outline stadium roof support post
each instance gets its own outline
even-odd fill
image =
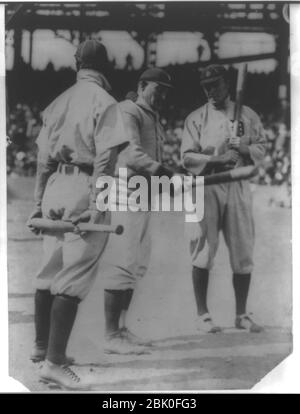
[[[85,14],[85,7],[83,3],[80,3],[80,21],[79,26],[80,24],[79,35],[79,43],[81,43],[84,39],[84,32]]]
[[[288,83],[289,85],[288,63],[290,46],[289,39],[289,25],[287,24],[281,28],[276,44],[277,44],[276,56],[278,60],[278,90],[279,110],[280,118],[285,124],[288,120]]]
[[[144,61],[142,66],[144,70],[145,69],[148,67],[148,57],[149,41],[148,34],[145,33],[142,40],[142,44],[144,52]]]
[[[205,36],[205,38],[208,42],[211,54],[211,56],[210,60],[213,62],[218,61],[218,57],[216,52],[215,45],[217,41],[216,33],[214,28],[212,27],[211,29],[206,31]],[[200,61],[199,64],[200,66]],[[206,63],[207,65],[207,62]]]
[[[22,46],[22,29],[21,29],[18,27],[17,26],[14,30],[14,68],[16,69],[21,66],[22,60],[21,54]]]
[[[33,51],[33,37],[34,29],[32,29],[30,30],[29,45],[29,63],[30,67],[32,67]]]

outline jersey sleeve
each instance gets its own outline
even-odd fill
[[[183,134],[182,138],[181,151],[181,157],[183,166],[191,173],[195,175],[200,175],[205,168],[207,163],[210,159],[210,156],[202,153],[200,142],[201,138],[201,133],[193,121],[192,116],[189,116],[185,122]]]
[[[258,116],[255,112],[251,110],[251,132],[250,143],[249,147],[250,157],[255,166],[259,164],[263,161],[265,155],[267,142],[266,141],[265,132],[263,128],[262,124]]]
[[[37,165],[36,179],[35,183],[34,196],[35,203],[39,208],[41,205],[43,196],[48,179],[53,172],[57,169],[58,162],[51,157],[49,145],[49,136],[50,132],[48,123],[47,122],[47,110],[43,115],[43,125],[37,138],[36,142],[38,146]]]
[[[95,203],[97,195],[96,184],[98,178],[105,175],[111,176],[113,175],[118,155],[122,148],[127,146],[129,141],[121,112],[117,104],[115,103],[107,108],[98,119],[96,124],[94,137],[95,141],[95,155],[93,167],[93,180],[91,202]]]
[[[129,138],[129,144],[123,153],[123,155],[125,158],[127,166],[133,170],[142,174],[150,175],[155,175],[161,164],[148,155],[143,149],[141,143],[141,133],[140,124],[141,120],[137,117],[139,116],[128,110],[124,109],[122,112],[126,130]]]

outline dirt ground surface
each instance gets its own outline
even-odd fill
[[[196,329],[196,313],[190,273],[191,268],[184,228],[184,217],[182,213],[153,213],[153,249],[149,271],[137,287],[129,315],[129,326],[137,335],[154,340],[154,346],[149,354],[138,356],[107,356],[102,351],[104,326],[102,275],[106,266],[100,265],[98,277],[89,295],[82,304],[70,339],[68,354],[76,358],[75,371],[91,378],[95,385],[94,391],[149,391],[250,389],[287,356],[292,351],[292,333],[291,210],[269,205],[269,199],[278,192],[276,188],[256,187],[254,191],[254,212],[256,227],[255,268],[247,307],[266,328],[262,334],[252,334],[232,328],[234,319],[234,300],[228,255],[222,238],[209,287],[209,305],[215,322],[224,327],[223,333],[202,335]],[[29,358],[34,336],[33,315],[33,278],[42,258],[42,239],[30,233],[24,224],[32,207],[33,178],[9,178],[8,207],[8,262],[10,375],[21,382],[31,391],[49,391],[48,387],[38,381],[38,370],[42,366],[30,363]]]

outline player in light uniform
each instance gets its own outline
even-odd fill
[[[204,217],[202,221],[194,224],[188,222],[190,237],[190,249],[193,267],[192,274],[195,295],[197,306],[199,329],[208,332],[217,332],[222,329],[214,324],[208,310],[207,303],[207,293],[209,274],[218,247],[219,231],[222,231],[229,251],[230,261],[233,272],[233,284],[236,301],[236,317],[235,324],[238,329],[249,329],[253,332],[261,332],[261,327],[257,325],[246,311],[246,305],[253,266],[254,228],[252,212],[252,199],[249,183],[246,179],[238,182],[225,183],[205,187],[204,194]],[[266,143],[264,133],[259,117],[253,110],[246,106],[242,107],[241,120],[238,126],[238,138],[233,132],[233,126],[235,104],[229,98],[229,84],[225,68],[220,65],[211,65],[202,71],[201,83],[207,96],[208,103],[191,113],[186,120],[183,134],[181,152],[184,167],[194,175],[204,175],[244,165],[260,163],[264,158]]]
[[[122,117],[114,100],[107,91],[111,88],[101,72],[108,62],[106,48],[97,40],[87,40],[79,45],[75,56],[78,70],[76,84],[55,99],[46,109],[43,115],[43,125],[37,141],[39,147],[35,196],[36,207],[29,219],[43,217],[53,219],[69,220],[75,223],[88,220],[93,223],[108,223],[110,219],[108,213],[100,213],[96,207],[96,180],[98,176],[111,174],[116,154],[121,145],[126,145]],[[78,305],[85,297],[89,291],[97,273],[97,265],[107,242],[107,233],[90,232],[83,235],[71,233],[59,234],[44,234],[42,263],[35,280],[35,320],[36,338],[31,358],[34,362],[46,359],[40,375],[42,380],[52,382],[64,388],[78,390],[85,389],[88,385],[77,376],[66,364],[70,362],[64,355],[77,312]]]
[[[106,252],[105,260],[105,304],[106,338],[105,352],[124,354],[133,352],[138,353],[146,352],[144,346],[151,344],[139,338],[130,331],[126,324],[126,314],[131,302],[132,296],[137,282],[147,271],[151,250],[151,211],[118,211],[112,213],[112,223],[116,222],[124,225],[124,232],[121,237],[110,239]],[[154,68],[145,71],[139,79],[137,95],[135,102],[128,99],[119,104],[127,131],[127,135],[130,140],[130,145],[120,153],[116,167],[116,175],[120,168],[127,168],[128,178],[138,175],[142,175],[149,179],[153,176],[160,176],[165,175],[171,177],[173,173],[161,165],[162,145],[165,137],[163,128],[159,120],[159,112],[165,100],[168,90],[171,86],[170,76],[162,69]],[[118,178],[122,188],[127,187],[127,183],[122,178]],[[119,204],[127,204],[127,197],[123,201],[119,198]],[[128,201],[130,194],[130,189],[128,189]],[[149,210],[148,204],[145,209]]]

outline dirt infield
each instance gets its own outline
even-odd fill
[[[131,307],[130,326],[137,334],[154,339],[155,346],[150,354],[141,356],[107,357],[102,352],[102,340],[104,328],[101,272],[105,272],[105,266],[100,266],[99,276],[91,292],[82,305],[71,337],[68,353],[76,358],[77,365],[74,369],[92,376],[95,381],[95,391],[203,390],[208,389],[249,389],[291,352],[292,343],[291,332],[291,210],[267,205],[275,188],[257,187],[254,193],[254,208],[256,227],[255,269],[249,301],[249,308],[266,328],[262,335],[239,332],[232,328],[234,315],[234,300],[227,252],[222,239],[209,289],[209,304],[216,322],[226,328],[223,333],[215,335],[200,335],[195,328],[195,307],[191,283],[189,258],[184,232],[184,221],[181,213],[153,213],[153,250],[149,271],[138,287]],[[25,221],[32,207],[33,180],[26,178],[9,179],[8,228],[8,274],[9,303],[10,375],[19,380],[32,391],[44,391],[49,389],[37,381],[38,366],[28,361],[33,338],[33,294],[32,281],[41,259],[41,238],[33,236],[25,227]]]

